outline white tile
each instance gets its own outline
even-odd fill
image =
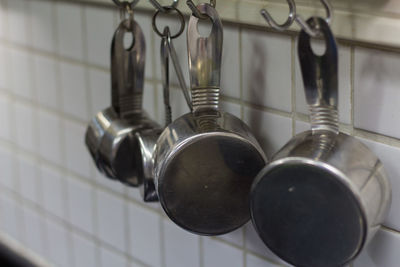
[[[97,236],[103,241],[122,251],[126,251],[125,236],[126,236],[125,229],[125,213],[124,215],[125,204],[123,200],[105,192],[97,190],[97,219],[98,231]]]
[[[185,98],[181,89],[171,88],[170,91],[170,103],[172,111],[172,120],[174,120],[187,113],[190,111],[187,105]],[[166,124],[165,123],[165,111],[163,97],[163,90],[162,86],[158,86],[157,98],[158,102],[158,122],[162,125]]]
[[[31,99],[33,95],[32,88],[32,77],[31,65],[32,59],[31,55],[27,52],[22,50],[12,49],[11,52],[12,65],[11,63],[12,71],[12,92],[17,95],[23,97]]]
[[[143,208],[134,204],[129,204],[129,216],[130,238],[131,250],[132,256],[140,260],[149,265],[154,266],[161,266],[161,256],[160,252],[161,248],[160,243],[160,216],[156,213],[152,211]]]
[[[44,228],[45,220],[43,219],[41,214],[37,213],[37,211],[32,210],[28,208],[24,208],[23,210],[25,230],[24,232],[25,242],[24,244],[30,249],[37,253],[43,257],[46,257],[46,252],[44,236]]]
[[[66,167],[70,170],[78,174],[88,178],[91,176],[90,169],[91,164],[93,164],[89,153],[86,148],[84,141],[86,128],[85,126],[69,120],[64,120],[64,134],[65,140],[64,144],[66,156]]]
[[[185,267],[189,266],[194,267],[200,267],[199,241],[199,237],[193,234],[187,232],[177,226],[169,220],[163,220],[164,234],[164,243],[167,244],[164,248],[166,267]]]
[[[93,161],[93,164],[92,164],[95,174],[95,179],[96,183],[109,189],[113,191],[121,194],[123,193],[126,186],[124,185],[120,182],[116,180],[113,180],[107,177],[100,172],[98,170]],[[138,191],[136,188],[134,189],[137,191]]]
[[[400,171],[400,167],[397,160],[400,156],[400,148],[394,147],[384,144],[360,138],[360,140],[364,143],[379,157],[383,164],[389,180],[391,184],[392,188],[392,205],[388,217],[385,222],[385,225],[397,230],[400,230],[400,179],[399,175]]]
[[[143,265],[139,265],[138,263],[134,262],[130,262],[129,267],[143,267]]]
[[[400,235],[397,233],[386,231],[381,230],[371,242],[365,249],[364,251],[354,263],[353,266],[356,267],[393,267],[397,267],[399,263],[400,259],[399,249],[400,247]]]
[[[6,4],[5,6],[6,1],[4,0],[2,0],[0,3],[0,38],[2,38],[6,39],[7,38],[6,23],[7,19],[7,15]]]
[[[143,198],[141,194],[139,189],[134,187],[127,187],[122,184],[125,190],[125,194],[128,198],[133,199],[140,202],[146,206],[153,209],[162,211],[161,205],[158,201],[156,202],[143,202]]]
[[[93,190],[90,185],[82,182],[71,177],[67,177],[68,189],[68,211],[69,221],[75,226],[90,234],[94,234],[93,225],[94,221],[93,220],[94,215],[93,212],[94,207],[93,200]]]
[[[145,78],[150,78],[154,77],[153,64],[154,57],[157,57],[159,54],[159,46],[156,42],[156,46],[155,48],[158,53],[154,53],[151,45],[154,38],[157,40],[158,35],[156,38],[151,26],[152,24],[152,17],[153,16],[148,13],[142,13],[139,12],[135,13],[135,19],[140,26],[142,30],[145,37],[146,47],[146,51],[145,74]]]
[[[298,134],[302,132],[307,131],[311,129],[311,127],[310,123],[302,121],[296,120],[295,125],[295,133]]]
[[[61,56],[72,58],[76,60],[83,60],[83,50],[84,52],[83,43],[83,34],[82,11],[80,5],[58,2],[60,3],[56,3],[57,30],[58,46],[58,51]]]
[[[7,0],[8,16],[8,27],[9,39],[13,42],[24,45],[27,45],[29,41],[28,36],[28,31],[27,27],[28,23],[27,21],[28,19],[26,10],[29,10],[29,5],[31,1],[21,0]]]
[[[155,104],[155,97],[156,93],[153,85],[148,83],[145,83],[143,93],[143,107],[144,111],[148,114],[151,119],[155,119],[157,118],[157,114]]]
[[[9,189],[14,190],[16,189],[16,183],[14,173],[14,167],[15,159],[13,153],[9,150],[5,148],[0,147],[0,161],[1,177],[0,182],[1,184]]]
[[[239,118],[241,118],[241,107],[239,104],[230,102],[228,101],[220,101],[220,109],[226,112],[228,112],[235,116]]]
[[[36,100],[42,105],[52,108],[57,109],[61,111],[59,98],[57,96],[62,95],[57,92],[59,89],[57,82],[58,75],[57,72],[58,65],[56,61],[52,58],[44,56],[38,55],[34,55],[34,67]]]
[[[398,89],[400,82],[400,76],[396,70],[400,65],[400,57],[398,54],[367,49],[357,49],[355,51],[355,67],[354,109],[354,121],[355,127],[390,136],[400,138],[400,125],[392,123],[400,116],[400,110],[398,107],[398,100],[400,97],[400,92]]]
[[[291,78],[291,41],[290,37],[272,34],[267,34],[261,31],[247,30],[242,33],[242,87],[244,100],[256,104],[286,111],[291,111],[291,89],[292,85]]]
[[[338,69],[338,95],[339,97],[338,102],[339,118],[340,122],[348,124],[352,123],[351,122],[351,52],[350,47],[342,46],[338,46],[338,58],[339,62]],[[295,64],[296,88],[296,111],[305,114],[309,114],[308,106],[306,103],[303,79],[301,74],[299,62],[297,53],[296,56]],[[318,43],[317,47],[322,47],[322,45]]]
[[[40,204],[39,199],[39,181],[38,174],[39,176],[37,165],[39,164],[34,160],[20,155],[18,158],[18,173],[19,189],[20,193],[24,198],[28,199],[33,202]]]
[[[56,47],[55,30],[54,4],[52,2],[46,1],[31,1],[31,8],[30,13],[31,17],[32,39],[32,45],[37,49],[44,50],[48,52],[55,52]]]
[[[0,96],[0,125],[2,126],[0,129],[0,138],[2,138],[10,141],[12,136],[11,133],[11,123],[10,125],[11,117],[11,104],[11,100],[9,97],[5,96]]]
[[[35,110],[31,106],[25,105],[17,101],[14,106],[15,118],[16,133],[15,140],[18,145],[22,148],[33,152],[37,151],[37,144],[34,131],[34,127],[36,123],[35,120]]]
[[[241,247],[242,246],[244,245],[244,233],[243,228],[240,228],[236,230],[227,234],[218,237],[228,242]]]
[[[2,60],[0,62],[0,88],[5,90],[12,91],[12,89],[10,85],[11,81],[11,74],[10,70],[11,62],[11,49],[8,48],[2,45],[0,45],[0,56]]]
[[[243,252],[240,250],[218,241],[204,236],[203,240],[204,260],[203,258],[204,263],[204,267],[227,266],[236,266],[238,267],[243,266]]]
[[[249,126],[252,129],[253,133],[266,153],[267,156],[270,157],[281,148],[284,144],[288,142],[292,136],[292,120],[289,118],[274,114],[258,110],[245,107],[244,112],[244,120]]]
[[[85,10],[87,41],[88,49],[87,47],[88,55],[88,59],[89,63],[106,67],[110,67],[110,56],[111,42],[113,37],[114,27],[114,10],[108,9],[102,7],[86,6]]]
[[[185,79],[188,87],[190,87],[188,59],[187,46],[187,41],[186,34],[183,34],[173,40],[173,45],[177,53],[179,65],[180,65]],[[171,34],[175,34],[179,30],[180,24],[179,20],[174,17],[170,16],[164,16],[160,15],[157,20],[157,26],[161,33],[166,25],[171,29]],[[155,52],[154,52],[156,68],[155,79],[162,80],[160,53],[161,37],[155,35]],[[179,83],[174,69],[172,63],[170,65],[170,83],[173,84],[178,85]]]
[[[104,267],[126,267],[127,265],[127,259],[122,256],[113,252],[102,247],[100,251],[101,266]]]
[[[110,73],[94,69],[90,69],[89,74],[90,92],[91,110],[90,114],[92,118],[94,116],[99,112],[103,110],[111,105],[111,80]]]
[[[245,227],[246,238],[245,239],[245,243],[247,250],[265,257],[272,260],[273,262],[282,263],[284,262],[281,260],[271,251],[268,248],[263,242],[258,235],[256,231],[253,227],[251,223],[248,223]]]
[[[66,205],[64,201],[65,197],[65,192],[64,190],[65,186],[65,182],[60,172],[54,169],[48,167],[43,164],[40,168],[42,188],[42,202],[43,200],[42,206],[49,212],[61,218],[65,219],[67,218],[66,213]]]
[[[74,266],[77,267],[87,267],[96,266],[96,245],[91,241],[80,235],[74,233],[72,236],[74,260]]]
[[[44,110],[39,110],[38,114],[39,122],[38,126],[39,138],[39,152],[41,156],[47,160],[56,164],[62,165],[63,163],[62,159],[61,142],[61,131],[62,133],[61,125],[61,121],[59,116]]]
[[[2,219],[0,222],[1,232],[4,232],[14,238],[18,240],[20,240],[21,236],[21,232],[20,225],[21,218],[19,216],[19,209],[14,199],[9,197],[5,195],[0,195],[0,201],[1,207]]]
[[[48,219],[46,225],[46,230],[48,246],[48,256],[49,260],[57,266],[64,267],[70,267],[72,263],[71,253],[68,239],[69,233],[67,229],[60,225]]]
[[[221,84],[221,94],[236,98],[240,98],[240,71],[239,36],[239,27],[227,26],[229,27],[224,27],[224,41],[222,61]]]
[[[75,116],[83,120],[88,120],[87,98],[86,89],[86,82],[85,78],[86,72],[85,68],[79,65],[72,64],[66,63],[61,63],[60,66],[61,79],[62,97],[63,108],[64,112],[70,115]]]
[[[268,261],[250,254],[247,254],[246,261],[246,267],[274,267],[279,266]]]

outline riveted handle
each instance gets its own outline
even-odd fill
[[[311,46],[311,36],[307,34],[304,30],[299,34],[298,52],[307,103],[309,104],[311,122],[313,131],[322,130],[326,130],[338,133],[338,82],[338,55],[336,42],[328,24],[323,18],[313,17],[307,21],[310,27],[319,31],[324,40],[326,49],[324,54],[320,56],[314,53]]]
[[[223,38],[223,30],[221,21],[217,12],[210,4],[201,4],[196,7],[201,13],[208,16],[212,22],[212,29],[210,35],[206,37],[201,36],[198,31],[198,24],[199,20],[196,16],[192,15],[189,21],[187,35],[190,79],[193,111],[195,113],[209,110],[214,111],[218,111],[219,107],[220,81]]]
[[[132,19],[127,19],[122,21],[114,34],[111,50],[112,93],[112,105],[121,118],[126,118],[126,119],[142,115],[143,90],[145,62],[145,55],[146,51],[145,46],[145,40],[144,35],[139,25]],[[124,38],[126,34],[132,34],[133,39],[131,47],[126,49],[124,45]]]

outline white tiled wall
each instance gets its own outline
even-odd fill
[[[55,266],[146,267],[259,267],[285,265],[263,245],[250,223],[241,229],[224,236],[211,238],[192,235],[175,226],[163,213],[158,204],[141,203],[138,191],[106,179],[97,172],[84,145],[84,132],[89,119],[99,110],[108,106],[110,101],[109,50],[111,38],[120,16],[114,8],[73,2],[42,0],[0,0],[0,237],[6,235],[15,239],[27,250],[34,251]],[[265,33],[264,31],[231,24],[225,28],[225,45],[222,82],[223,108],[240,117],[250,125],[268,155],[272,155],[297,132],[309,128],[302,83],[296,57],[296,39],[290,35]],[[396,121],[400,116],[400,52],[386,52],[381,49],[367,49],[354,45],[340,44],[340,121],[343,130],[358,137],[373,149],[384,162],[393,186],[393,206],[384,227],[373,242],[353,265],[357,267],[396,267],[400,261],[400,164],[400,124]],[[151,31],[151,13],[137,12],[135,17],[144,30],[147,41],[147,57],[144,105],[149,114],[159,121],[163,121],[161,78],[159,72],[159,37]],[[172,92],[173,117],[187,112],[184,97],[175,87]],[[187,75],[186,41],[183,35],[174,42]],[[162,18],[159,23],[174,23],[170,19]]]

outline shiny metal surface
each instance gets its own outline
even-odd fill
[[[201,4],[197,8],[212,19],[213,25],[210,37],[200,37],[197,31],[198,18],[192,16],[189,22],[188,37],[189,62],[191,78],[191,88],[193,103],[193,111],[177,119],[166,127],[158,140],[155,153],[155,184],[162,207],[170,218],[179,226],[193,233],[204,235],[219,235],[235,230],[249,220],[249,190],[255,176],[264,165],[267,159],[247,125],[233,115],[218,110],[219,94],[220,64],[222,49],[222,26],[217,13],[210,4]]]
[[[138,186],[137,172],[133,156],[131,152],[135,145],[134,138],[135,132],[144,129],[154,127],[154,122],[150,121],[142,110],[142,102],[144,75],[145,53],[145,43],[144,36],[139,25],[133,20],[123,20],[115,32],[113,39],[111,51],[112,97],[112,106],[97,114],[88,127],[86,134],[86,144],[99,170],[109,178],[116,179],[133,186]],[[123,42],[125,34],[134,34],[134,42],[129,49],[125,49]]]
[[[140,191],[144,201],[147,202],[153,202],[158,201],[158,198],[154,183],[154,153],[157,141],[162,131],[161,127],[159,126],[145,131],[137,132],[135,138],[137,143],[137,147],[141,150],[136,149],[134,152],[136,160],[139,166],[138,173],[138,177],[140,185]],[[165,127],[171,123],[172,117],[170,102],[169,61],[171,55],[172,39],[168,25],[164,29],[162,37],[160,50],[162,77],[163,75],[163,96],[165,112]],[[181,88],[185,92],[186,88]],[[157,16],[157,12],[156,14],[153,16]]]
[[[154,153],[157,141],[163,129],[159,128],[157,129],[150,129],[140,132],[136,133],[136,141],[138,142],[137,146],[141,151],[135,150],[135,162],[137,162],[138,170],[137,176],[140,180],[140,192],[144,201],[147,202],[158,202],[158,197],[154,183]]]
[[[391,189],[382,164],[378,158],[363,144],[355,138],[339,132],[337,122],[337,53],[335,41],[325,20],[318,18],[311,18],[308,22],[311,28],[317,26],[323,32],[327,48],[326,53],[321,57],[314,55],[310,47],[310,36],[302,30],[299,39],[299,54],[307,98],[311,111],[312,130],[299,134],[292,139],[275,155],[270,163],[258,174],[252,187],[250,205],[253,224],[265,244],[282,259],[295,266],[343,266],[355,259],[381,226],[389,210],[391,199]]]

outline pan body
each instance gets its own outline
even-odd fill
[[[195,117],[191,114],[184,115],[166,128],[159,139],[156,151],[156,163],[155,182],[161,204],[166,213],[176,224],[193,233],[204,235],[220,235],[234,230],[246,223],[250,219],[249,204],[249,198],[250,188],[255,176],[265,165],[266,160],[263,152],[245,124],[237,118],[227,113],[223,113],[217,116]]]
[[[391,190],[382,165],[378,158],[363,144],[354,138],[342,133],[338,135],[321,131],[318,133],[306,132],[296,136],[277,153],[271,163],[259,173],[252,187],[251,200],[251,213],[253,224],[265,244],[282,259],[296,266],[342,266],[353,260],[378,230],[386,215],[391,201]]]

